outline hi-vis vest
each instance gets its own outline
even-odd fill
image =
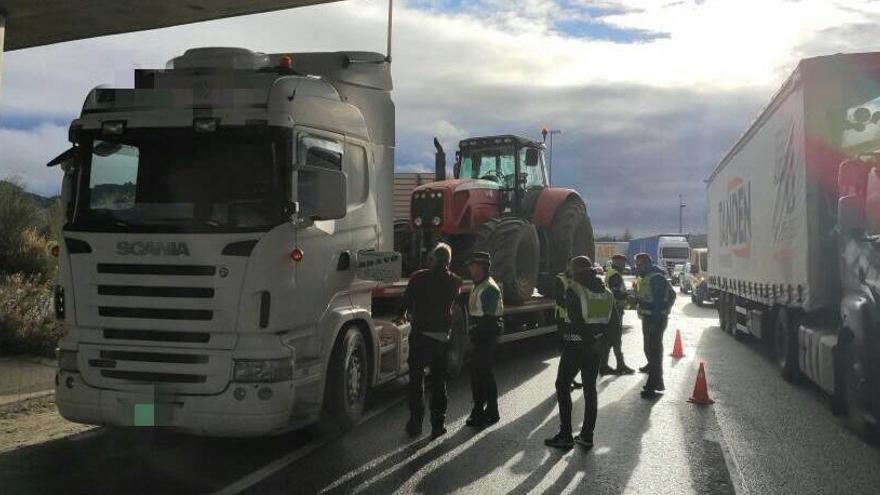
[[[641,316],[645,316],[652,315],[652,308],[654,300],[651,282],[654,277],[663,277],[665,283],[665,277],[660,273],[656,272],[652,272],[644,276],[640,276],[637,280],[637,293],[639,300],[638,314]],[[661,314],[668,314],[668,311],[662,311]]]
[[[567,308],[564,304],[560,305],[557,301],[555,308],[556,317],[558,321],[566,323],[570,323]],[[563,289],[563,295],[571,285],[572,281],[566,274],[558,274],[557,279],[561,282]]]
[[[487,277],[486,279],[475,287],[470,294],[469,299],[469,311],[470,315],[475,317],[490,316],[500,317],[503,313],[503,299],[501,291],[498,285],[491,277]],[[482,294],[487,290],[493,290],[497,292],[498,296],[498,300],[494,314],[486,314],[482,305]]]
[[[588,324],[606,324],[610,321],[614,300],[612,292],[606,288],[601,292],[594,292],[584,287],[578,283],[572,283],[570,287],[574,293],[578,296],[581,308],[583,321]]]

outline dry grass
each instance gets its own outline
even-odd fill
[[[35,277],[28,277],[17,273],[0,281],[0,355],[21,354],[33,354],[52,357],[57,343],[63,332],[61,326],[54,316],[52,285],[46,281]]]

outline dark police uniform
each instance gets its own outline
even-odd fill
[[[462,279],[445,268],[432,268],[418,271],[411,276],[404,295],[405,308],[411,315],[412,327],[408,360],[409,370],[408,400],[411,418],[406,430],[413,435],[420,433],[424,414],[424,372],[426,365],[431,370],[431,394],[430,403],[432,427],[436,430],[442,429],[444,423],[447,406],[447,396],[446,389],[448,357],[448,345],[450,337],[453,305],[460,292]]]
[[[497,386],[493,372],[495,353],[502,328],[503,301],[501,289],[490,276],[475,285],[469,297],[469,313],[474,324],[470,333],[473,349],[471,375],[473,406],[472,412],[467,424],[471,426],[482,426],[498,422],[500,418],[497,399],[498,395]]]

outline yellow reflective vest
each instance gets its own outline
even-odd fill
[[[614,304],[614,298],[612,292],[606,288],[601,292],[594,292],[578,283],[571,283],[570,288],[578,297],[581,309],[583,321],[588,324],[607,324],[610,320]]]
[[[555,309],[557,321],[566,323],[570,323],[570,321],[567,308],[564,303],[560,304],[557,297]],[[563,273],[557,275],[557,279],[562,283],[563,301],[564,299],[564,295],[572,283],[572,278]]]
[[[648,316],[652,315],[652,308],[654,300],[651,282],[654,277],[663,277],[665,283],[665,278],[663,274],[656,272],[647,273],[647,276],[640,276],[637,280],[637,294],[639,301],[638,315],[643,316]],[[668,314],[668,311],[663,311],[662,314]]]
[[[493,316],[499,317],[503,315],[503,300],[502,293],[499,287],[492,277],[487,277],[486,279],[474,287],[469,297],[469,314],[474,317]],[[482,294],[487,291],[495,291],[497,294],[497,302],[496,307],[492,310],[483,307]]]

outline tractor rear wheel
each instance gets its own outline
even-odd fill
[[[564,271],[569,260],[574,256],[585,255],[594,260],[595,250],[592,227],[583,202],[578,197],[571,197],[560,205],[555,213],[550,229],[549,244],[548,248],[549,260],[548,266],[551,274],[560,273]]]
[[[505,302],[518,303],[532,297],[537,282],[539,255],[539,244],[536,227],[531,222],[518,218],[501,218],[487,221],[479,230],[473,250],[489,252],[492,260],[491,274],[502,286]]]

